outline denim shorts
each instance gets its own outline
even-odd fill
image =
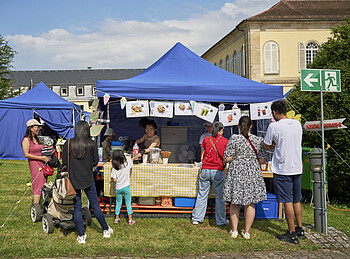
[[[274,174],[273,176],[274,188],[277,200],[279,202],[285,203],[300,202],[302,197],[301,192],[301,174],[293,175],[284,175]]]

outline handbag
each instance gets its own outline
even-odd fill
[[[69,139],[68,141],[68,176],[60,179],[57,179],[56,183],[57,187],[57,191],[60,196],[64,199],[65,198],[71,198],[75,197],[76,193],[76,192],[69,178]]]
[[[212,141],[210,137],[209,136],[209,141],[210,141],[213,147],[213,148],[220,159],[222,160],[224,167],[226,167],[226,163],[224,161],[223,157],[219,154],[217,149],[215,145]]]
[[[49,166],[50,165],[45,165],[42,169],[43,172],[45,177],[52,176],[54,173],[54,169]]]
[[[249,138],[246,139],[249,141],[249,142],[251,146],[252,147],[255,154],[257,158],[260,168],[262,171],[266,171],[266,169],[263,169],[261,166],[261,165],[258,155],[257,151],[255,147]]]

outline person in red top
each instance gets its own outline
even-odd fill
[[[202,168],[199,177],[199,188],[196,202],[194,210],[192,212],[192,218],[191,222],[196,225],[203,222],[204,220],[209,192],[212,184],[214,186],[215,194],[215,215],[216,223],[219,227],[228,224],[226,217],[226,205],[222,195],[222,190],[224,182],[224,168],[225,168],[223,159],[225,150],[229,140],[223,137],[224,131],[224,125],[220,122],[214,122],[213,127],[212,136],[208,136],[203,140],[202,145],[204,151],[202,157]]]

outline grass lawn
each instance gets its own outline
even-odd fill
[[[32,193],[31,188],[7,222],[0,230],[0,258],[66,257],[128,256],[151,257],[176,257],[192,255],[228,254],[234,252],[273,251],[271,250],[286,251],[316,250],[320,249],[307,240],[301,240],[299,246],[281,242],[275,238],[275,234],[280,234],[286,231],[287,227],[286,221],[264,220],[258,220],[254,222],[251,232],[251,240],[244,240],[241,236],[233,240],[228,234],[230,227],[222,228],[215,227],[215,220],[205,220],[203,224],[195,226],[191,224],[189,219],[177,218],[134,218],[138,222],[130,227],[124,219],[117,225],[113,224],[113,217],[106,218],[108,224],[113,227],[115,232],[110,239],[104,239],[99,223],[94,218],[92,225],[87,228],[87,243],[79,246],[76,240],[77,235],[76,231],[71,231],[64,237],[60,229],[55,228],[53,234],[44,234],[41,222],[33,223],[30,218],[29,210],[32,202]],[[21,198],[28,187],[25,183],[32,182],[27,161],[0,160],[0,226],[3,224],[16,204]],[[343,212],[330,209],[328,213],[328,226],[333,226],[350,236],[349,212]],[[307,204],[303,207],[304,225],[313,225],[313,209]],[[240,222],[240,229],[243,229],[243,222]]]

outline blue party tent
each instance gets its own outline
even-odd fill
[[[24,159],[24,155],[21,146],[21,142],[26,131],[26,123],[28,120],[33,118],[34,113],[37,113],[40,118],[53,130],[59,134],[68,138],[73,137],[74,133],[72,129],[74,126],[77,116],[79,116],[80,106],[74,104],[62,98],[51,90],[42,82],[41,82],[26,93],[16,97],[3,100],[0,101],[0,159]]]
[[[283,87],[279,86],[269,85],[253,81],[236,75],[219,68],[199,56],[180,43],[178,43],[165,54],[157,61],[141,73],[129,79],[119,80],[98,80],[96,86],[97,96],[102,97],[106,92],[112,97],[123,97],[137,99],[180,100],[185,100],[232,103],[254,103],[267,102],[283,98]]]

